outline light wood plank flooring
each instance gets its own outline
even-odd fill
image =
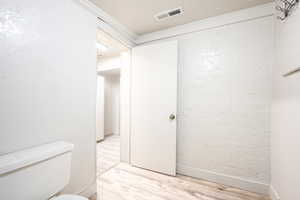
[[[121,163],[107,171],[98,177],[98,200],[270,200],[262,195],[237,189],[238,188],[228,187],[218,184],[202,180],[179,175],[177,177],[173,177],[134,167],[123,163]]]
[[[120,136],[116,135],[113,135],[105,137],[105,139],[97,144],[97,176],[98,176],[120,163]]]
[[[120,137],[112,135],[108,137],[97,145],[97,182],[98,186],[97,190],[97,200],[270,200],[262,195],[245,191],[231,187],[227,187],[222,185],[202,180],[179,175],[177,177],[173,177],[134,167],[120,162]],[[90,199],[96,200],[96,195]]]

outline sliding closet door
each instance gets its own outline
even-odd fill
[[[132,98],[131,127],[131,163],[135,166],[159,172],[170,175],[176,175],[176,119],[177,97],[177,68],[178,46],[177,41],[170,41],[157,44],[154,44],[133,48],[132,55]]]

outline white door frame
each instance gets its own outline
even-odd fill
[[[97,28],[103,31],[122,44],[128,48],[128,53],[129,58],[126,58],[126,55],[121,55],[121,59],[128,59],[129,65],[124,68],[121,67],[120,84],[120,94],[125,93],[127,94],[126,99],[120,95],[120,103],[123,103],[120,106],[120,113],[121,111],[119,122],[120,120],[120,125],[121,147],[120,151],[121,155],[121,161],[131,164],[130,153],[131,155],[130,149],[131,121],[131,112],[130,114],[131,106],[131,50],[135,45],[129,40],[127,40],[106,24],[97,19]]]
[[[120,81],[120,115],[119,119],[120,125],[120,140],[121,138],[120,145],[121,161],[124,162],[131,164],[131,158],[130,160],[131,150],[131,142],[130,144],[131,136],[131,48],[127,51],[129,52],[121,53],[121,63],[123,63],[121,68]]]
[[[129,50],[130,56],[131,54],[131,49],[136,46],[136,44],[135,40],[138,36],[132,32],[122,25],[120,24],[112,18],[101,9],[94,4],[88,0],[75,0],[78,4],[82,6],[92,13],[95,17],[96,29],[98,30],[99,29],[103,31],[109,35],[113,38],[117,40],[129,49]],[[130,117],[130,113],[128,113],[129,118],[127,123],[125,124],[128,124],[128,133],[126,138],[124,139],[123,137],[123,144],[127,142],[128,144],[127,146],[123,145],[123,149],[121,146],[121,158],[123,162],[131,163],[130,162]],[[131,96],[131,83],[130,79],[131,69],[131,63],[128,69],[128,73],[124,76],[128,76],[129,83],[128,84],[128,90],[129,94],[127,95]],[[126,106],[129,112],[131,108],[130,103],[131,105],[131,101],[129,98],[129,104]],[[131,61],[131,56],[130,57],[130,63]],[[96,37],[96,32],[95,35]]]

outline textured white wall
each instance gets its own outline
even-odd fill
[[[73,143],[75,147],[73,154],[70,184],[64,192],[80,192],[95,181],[95,118],[96,84],[96,19],[86,10],[72,0],[60,0],[44,1],[28,0],[24,1],[16,0],[0,0],[0,89],[1,93],[0,104],[0,154],[3,154],[42,144],[61,140]]]
[[[269,160],[270,120],[271,88],[271,75],[273,43],[272,17],[263,18],[203,31],[178,38],[179,42],[179,78],[178,155],[178,172],[212,180],[260,192],[266,192],[269,182]]]
[[[300,103],[300,72],[289,77],[283,78],[282,74],[287,72],[292,69],[300,66],[300,11],[298,7],[284,23],[276,19],[275,28],[275,39],[276,43],[275,60],[275,67],[273,75],[274,86],[273,91],[272,118],[271,152],[272,152],[271,161],[272,170],[271,171],[271,193],[274,199],[276,199],[276,191],[282,200],[293,200],[300,199],[300,194],[299,190],[300,180],[299,172],[300,166],[300,148],[299,144],[300,138],[300,127],[299,123]]]

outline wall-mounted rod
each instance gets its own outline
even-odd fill
[[[283,73],[283,77],[286,77],[294,74],[298,72],[300,72],[300,67],[297,68],[288,72],[284,74]]]

